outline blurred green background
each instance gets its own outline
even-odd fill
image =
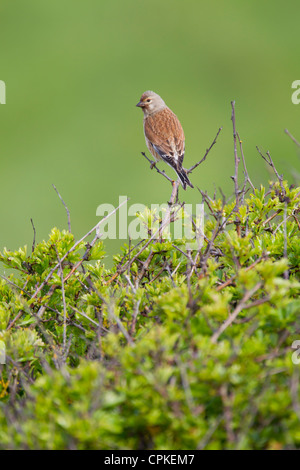
[[[33,235],[30,218],[34,221],[38,241],[46,238],[52,227],[67,228],[66,213],[52,186],[56,185],[70,210],[73,233],[79,238],[97,223],[96,208],[102,203],[118,204],[119,195],[127,195],[132,203],[152,204],[166,202],[170,195],[170,184],[150,168],[140,152],[146,150],[142,127],[142,111],[135,106],[143,91],[151,89],[159,93],[181,120],[186,136],[185,166],[188,167],[201,158],[222,124],[223,130],[207,160],[191,177],[193,184],[212,193],[219,185],[228,196],[234,188],[230,177],[234,171],[232,130],[230,100],[236,100],[237,128],[242,139],[250,176],[255,184],[266,183],[269,176],[265,163],[257,153],[255,146],[269,150],[278,169],[293,182],[293,173],[299,169],[299,156],[293,143],[284,133],[285,127],[300,140],[300,105],[291,104],[292,82],[300,78],[299,61],[299,19],[300,7],[298,1],[246,1],[153,0],[149,2],[138,0],[51,0],[2,0],[0,8],[1,79],[6,82],[6,105],[0,105],[1,140],[0,233],[0,248],[16,249],[25,244],[31,247]],[[200,200],[198,190],[187,189],[183,200],[194,203]],[[106,242],[110,255],[124,241]],[[164,168],[173,176],[172,169]]]

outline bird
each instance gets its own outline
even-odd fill
[[[185,151],[185,137],[183,129],[178,118],[159,95],[153,91],[145,91],[136,106],[142,109],[144,116],[143,122],[145,139],[147,147],[157,162],[162,160],[174,169],[178,176],[183,189],[185,190],[188,184],[192,189],[193,186],[189,179],[186,170],[182,167]]]

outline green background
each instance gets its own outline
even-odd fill
[[[269,176],[267,167],[255,149],[256,145],[270,152],[279,170],[293,183],[293,174],[299,170],[299,158],[294,144],[284,133],[285,127],[300,140],[300,105],[291,104],[292,82],[300,78],[299,61],[299,19],[300,7],[298,1],[245,1],[153,0],[149,2],[134,0],[86,0],[82,1],[68,0],[2,0],[0,8],[0,34],[1,56],[0,79],[5,81],[7,89],[6,104],[0,106],[1,137],[0,142],[1,167],[0,206],[0,247],[15,249],[26,244],[31,247],[33,234],[30,219],[34,220],[38,242],[46,237],[53,226],[67,227],[66,213],[52,186],[56,185],[71,212],[72,229],[77,239],[97,223],[96,208],[103,203],[118,204],[119,195],[127,195],[132,203],[152,204],[166,202],[170,195],[170,184],[150,168],[140,152],[146,150],[142,127],[142,111],[134,107],[143,91],[151,89],[159,93],[180,119],[186,135],[185,167],[189,167],[203,156],[221,125],[223,130],[208,159],[191,177],[193,184],[211,193],[220,186],[229,196],[234,188],[230,177],[234,171],[232,130],[230,100],[236,100],[237,128],[242,139],[250,176],[255,184],[266,183]],[[200,202],[199,191],[188,189],[182,198],[189,203]],[[121,241],[107,242],[109,253],[115,252]],[[167,172],[173,176],[172,170],[167,167]]]

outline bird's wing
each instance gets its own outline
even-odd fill
[[[152,145],[155,151],[168,163],[173,167],[181,167],[184,156],[185,148],[185,136],[180,122],[177,117],[169,108],[166,108],[153,115],[146,118],[144,124],[145,135]]]

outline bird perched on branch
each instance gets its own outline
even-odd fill
[[[144,115],[144,130],[146,145],[156,161],[163,160],[173,168],[176,172],[184,189],[186,189],[187,183],[192,189],[193,186],[189,179],[186,171],[182,166],[185,150],[185,136],[180,122],[177,117],[167,106],[161,97],[153,91],[147,91],[142,94],[139,102],[136,106],[142,108]]]

